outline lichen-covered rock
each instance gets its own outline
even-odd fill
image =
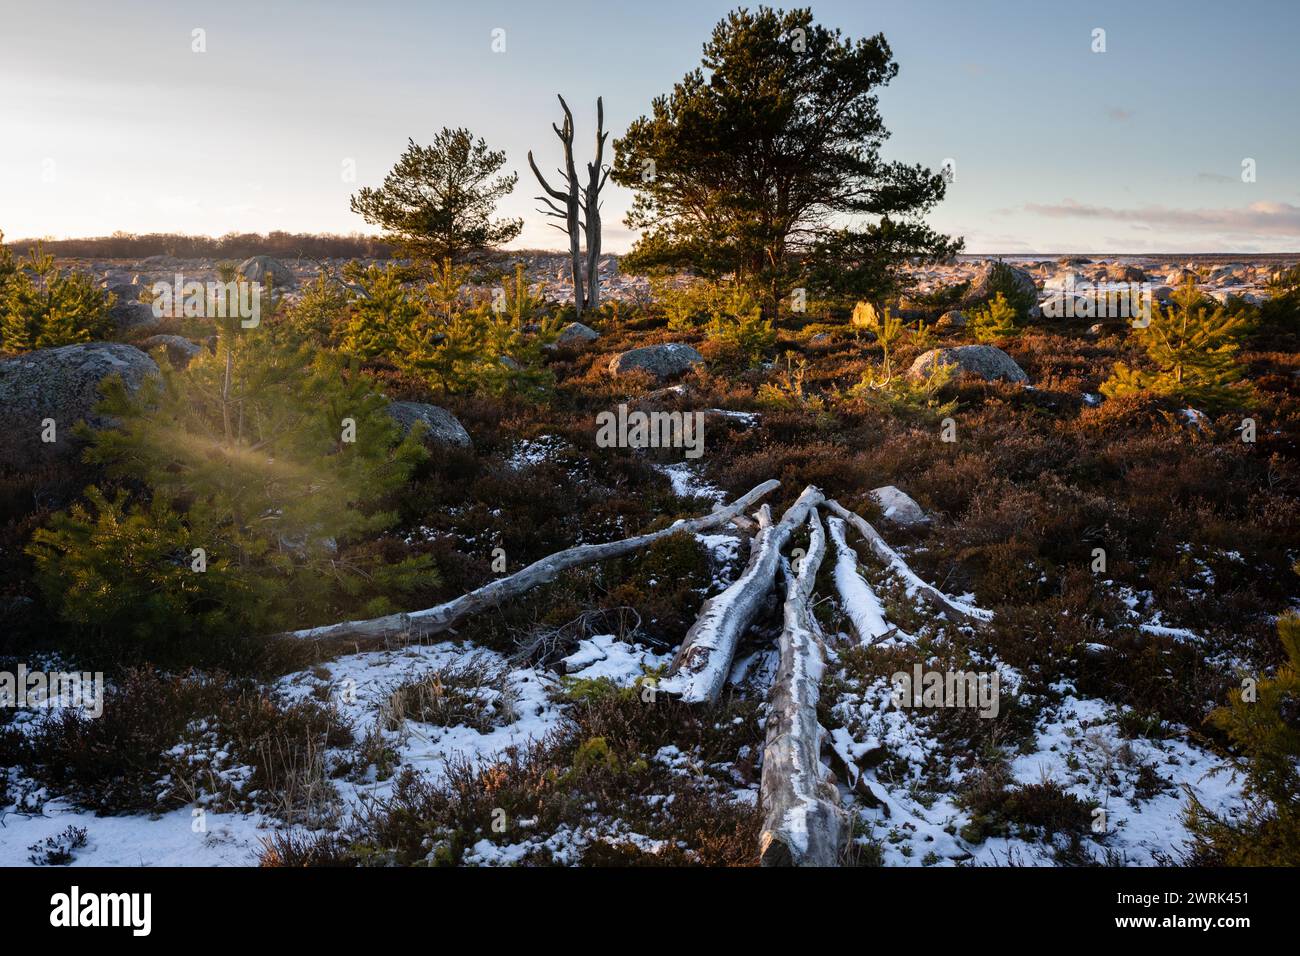
[[[456,417],[450,412],[438,406],[424,403],[410,402],[396,402],[389,405],[387,412],[401,427],[403,435],[408,434],[418,420],[427,426],[424,438],[428,443],[468,448],[472,447],[470,436]]]
[[[969,309],[988,299],[992,294],[992,282],[994,270],[997,263],[989,262],[982,265],[971,280],[970,287],[960,304],[962,308]],[[1003,263],[1018,288],[1037,303],[1038,293],[1038,285],[1034,277],[1027,271],[1018,267]],[[1030,317],[1039,317],[1039,312],[1036,305],[1030,309]]]
[[[161,334],[148,337],[140,343],[140,348],[148,353],[159,348],[165,349],[166,355],[173,367],[179,370],[187,367],[190,361],[203,350],[202,346],[187,339],[182,336],[169,334]]]
[[[136,298],[128,299],[119,296],[108,312],[109,317],[118,331],[124,331],[129,329],[149,327],[158,324],[159,318],[154,313],[153,306],[140,301]]]
[[[623,352],[613,358],[609,366],[610,373],[616,376],[637,370],[645,371],[659,379],[670,378],[684,373],[694,366],[703,362],[703,357],[692,347],[679,343],[669,343],[638,348]]]
[[[571,322],[560,332],[555,342],[557,346],[569,348],[581,347],[599,338],[600,333],[581,322]]]
[[[268,284],[268,276],[272,286],[278,290],[291,289],[296,288],[298,283],[292,271],[278,260],[270,256],[260,255],[251,257],[240,264],[238,268],[239,273],[251,282],[256,282],[264,286]]]
[[[923,378],[938,364],[956,364],[962,371],[976,375],[987,380],[1002,379],[1015,383],[1028,382],[1028,376],[1009,355],[997,347],[989,345],[968,345],[948,348],[933,349],[918,356],[909,370],[909,377]]]
[[[1147,276],[1144,270],[1136,266],[1127,264],[1113,264],[1107,267],[1107,278],[1113,282],[1132,282],[1139,283],[1147,280]]]
[[[0,443],[0,466],[26,470],[62,461],[76,454],[82,445],[73,434],[74,425],[83,420],[95,428],[111,424],[93,411],[100,398],[99,384],[110,375],[120,375],[128,389],[135,391],[147,376],[159,374],[157,364],[140,349],[126,344],[95,342],[34,351],[0,361],[0,408],[4,409],[6,435]],[[52,435],[53,441],[42,440]]]

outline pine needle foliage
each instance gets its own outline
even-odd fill
[[[1171,398],[1206,409],[1245,407],[1252,399],[1252,386],[1241,380],[1245,369],[1235,360],[1242,337],[1251,329],[1251,320],[1246,313],[1231,314],[1220,305],[1210,310],[1193,283],[1188,282],[1174,294],[1172,305],[1164,308],[1152,303],[1149,325],[1134,328],[1134,338],[1145,352],[1146,368],[1136,368],[1122,362],[1115,364],[1111,377],[1101,384],[1101,392],[1109,398],[1145,393]]]

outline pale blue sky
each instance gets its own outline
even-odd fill
[[[103,235],[116,230],[220,234],[232,230],[371,231],[348,208],[348,195],[361,185],[378,184],[411,136],[426,143],[440,126],[468,126],[505,151],[521,182],[502,210],[526,219],[520,245],[558,247],[561,237],[536,210],[525,151],[535,148],[545,170],[558,161],[555,92],[563,92],[577,114],[579,144],[589,150],[598,93],[615,136],[698,61],[702,42],[733,3],[708,0],[401,2],[96,2],[0,0],[0,226],[10,237]],[[890,157],[937,167],[951,156],[957,179],[930,221],[979,252],[1300,251],[1300,2],[1004,2],[826,0],[811,4],[818,20],[856,37],[883,31],[901,70],[881,97]],[[606,199],[606,247],[617,252],[630,241],[621,221],[630,196],[611,183]],[[191,52],[194,28],[206,30],[207,53]],[[1093,28],[1106,30],[1106,53],[1091,52]],[[506,30],[506,52],[491,52],[492,29]],[[1245,157],[1256,162],[1256,182],[1240,180]],[[343,181],[343,162],[355,160],[357,182]]]

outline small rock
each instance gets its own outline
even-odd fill
[[[1009,355],[997,347],[989,345],[968,345],[948,348],[930,350],[917,357],[908,373],[911,378],[924,378],[934,366],[941,364],[957,364],[962,371],[976,375],[987,380],[1002,379],[1015,383],[1028,382],[1028,376]]]
[[[269,256],[261,255],[251,257],[240,264],[238,268],[239,273],[251,282],[256,282],[265,286],[269,277],[270,282],[274,288],[280,290],[296,288],[298,283],[292,271],[281,262]]]
[[[997,263],[987,262],[975,273],[968,291],[960,304],[964,308],[971,308],[988,299],[992,294],[992,282],[994,270]],[[1010,272],[1010,276],[1019,289],[1028,295],[1032,295],[1036,303],[1038,294],[1038,286],[1036,280],[1028,271],[1009,264],[1002,263]],[[1031,317],[1039,318],[1039,311],[1036,305],[1030,309]]]
[[[105,292],[116,296],[116,304],[120,304],[140,301],[140,295],[142,291],[142,287],[136,283],[119,282],[105,285]]]
[[[145,328],[158,324],[159,318],[154,314],[153,305],[135,300],[125,300],[120,299],[110,308],[108,314],[115,327],[119,332],[135,328]]]
[[[191,360],[202,351],[203,347],[179,335],[163,334],[148,337],[140,343],[140,348],[147,352],[161,347],[165,349],[167,358],[173,367],[178,370],[186,368]]]
[[[882,518],[902,527],[914,527],[928,524],[930,519],[916,501],[895,486],[890,485],[874,489],[871,493],[877,500],[882,510]]]
[[[643,370],[660,379],[673,377],[684,373],[695,365],[703,363],[703,357],[692,347],[679,343],[669,343],[633,349],[619,354],[612,359],[609,366],[610,373],[617,376],[636,370]]]
[[[580,322],[571,322],[562,330],[556,340],[556,345],[562,347],[581,347],[599,338],[600,333]]]
[[[390,404],[387,410],[389,414],[401,427],[403,435],[407,435],[418,420],[428,426],[424,437],[427,442],[466,448],[472,447],[470,436],[456,417],[447,410],[431,404],[412,402],[396,402]]]

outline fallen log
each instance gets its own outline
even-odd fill
[[[827,527],[835,549],[834,581],[841,600],[842,608],[849,618],[860,644],[872,644],[889,635],[892,629],[887,622],[883,605],[858,570],[859,556],[848,544],[845,538],[845,524],[843,520],[832,515],[827,517]]]
[[[761,509],[758,515],[759,532],[753,540],[749,560],[741,575],[723,591],[705,601],[697,618],[688,631],[660,689],[689,703],[716,702],[725,684],[736,647],[756,615],[763,600],[772,589],[782,550],[791,534],[824,499],[822,491],[809,485],[778,523],[772,524],[766,512]]]
[[[893,572],[903,579],[908,596],[917,595],[937,610],[949,613],[959,621],[970,623],[987,622],[993,618],[992,612],[951,598],[920,579],[872,526],[860,516],[846,509],[832,498],[824,501],[824,507],[853,526],[867,542],[875,554],[890,567]]]
[[[627,554],[646,547],[661,539],[680,532],[694,533],[724,525],[781,484],[773,479],[762,483],[734,502],[707,515],[678,521],[666,529],[608,543],[580,545],[545,557],[513,574],[496,580],[451,601],[426,609],[365,620],[351,621],[290,632],[277,636],[310,639],[379,639],[397,637],[426,637],[446,630],[467,616],[499,604],[553,579],[564,570]]]
[[[818,722],[817,711],[820,684],[825,665],[825,653],[810,601],[817,574],[826,551],[825,537],[815,508],[807,514],[811,540],[806,555],[793,572],[782,558],[787,587],[784,608],[784,629],[780,639],[780,661],[771,692],[760,789],[760,804],[765,815],[759,843],[761,866],[837,866],[846,830],[835,784],[819,757],[825,732]]]

